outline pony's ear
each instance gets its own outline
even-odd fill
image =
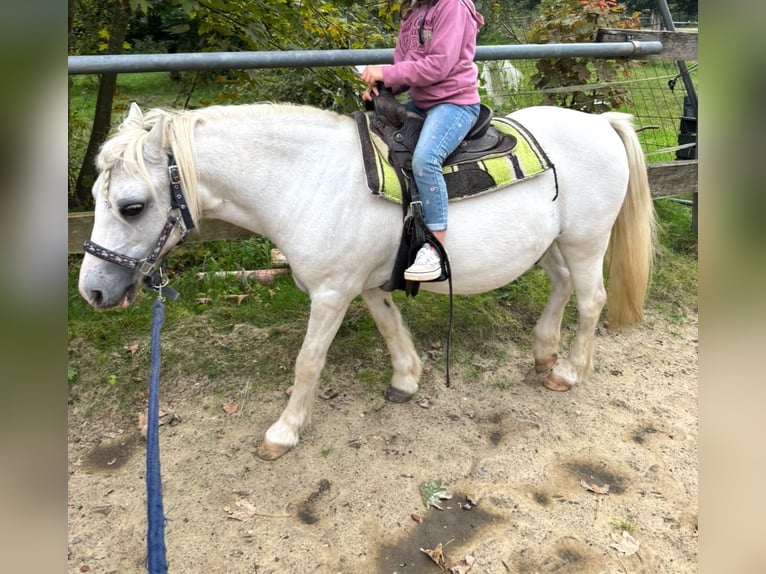
[[[137,103],[135,101],[131,102],[128,114],[123,123],[124,126],[130,126],[141,127],[143,122],[143,114],[140,108]]]
[[[164,116],[160,116],[147,135],[145,142],[144,150],[153,150],[159,153],[162,151],[165,143],[165,135],[166,119]]]

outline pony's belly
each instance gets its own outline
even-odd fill
[[[492,269],[488,268],[463,272],[453,269],[452,278],[452,293],[459,295],[470,295],[488,292],[504,286],[510,283],[527,271],[534,265],[538,258],[530,261],[525,260],[523,265],[516,265],[500,269]],[[448,294],[450,287],[448,281],[440,282],[426,282],[421,284],[421,289],[440,294]]]

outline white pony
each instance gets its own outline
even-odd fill
[[[421,373],[420,359],[390,293],[379,288],[389,279],[402,232],[402,207],[368,192],[355,120],[349,116],[305,106],[269,104],[222,106],[173,113],[153,109],[145,115],[134,103],[118,132],[105,143],[96,161],[100,174],[94,186],[95,218],[90,247],[82,263],[78,290],[95,309],[124,307],[133,302],[144,272],[148,276],[185,231],[181,214],[197,224],[208,217],[229,222],[271,239],[288,258],[296,284],[310,297],[310,316],[303,344],[297,356],[292,393],[280,418],[267,430],[258,454],[265,459],[279,458],[297,444],[302,427],[308,422],[326,354],[352,299],[362,295],[390,352],[394,372],[386,397],[400,403],[415,394]],[[608,245],[609,328],[617,328],[641,321],[654,250],[654,213],[643,155],[628,114],[610,113],[594,115],[552,107],[531,107],[510,114],[533,134],[556,168],[496,191],[451,204],[447,245],[455,294],[474,294],[505,286],[538,262],[552,281],[550,298],[534,329],[534,368],[548,389],[566,390],[583,379],[591,367],[596,324],[607,299],[603,278],[603,264]],[[574,291],[579,324],[567,357],[558,355],[563,308]],[[424,290],[447,294],[447,282],[421,284]],[[181,192],[186,201],[181,208],[172,206],[169,189]],[[178,163],[168,170],[169,153]]]

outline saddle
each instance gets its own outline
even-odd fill
[[[379,87],[379,95],[373,98],[372,106],[374,114],[370,125],[388,147],[391,163],[399,170],[403,170],[408,176],[412,169],[412,156],[425,120],[417,114],[408,111],[405,106],[397,101],[389,88]],[[481,104],[479,116],[475,124],[455,151],[446,158],[443,164],[445,168],[458,164],[473,161],[478,159],[509,154],[516,146],[516,137],[502,133],[490,124],[494,113],[488,106]]]

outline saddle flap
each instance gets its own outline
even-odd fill
[[[512,152],[516,145],[517,141],[514,135],[500,133],[497,129],[492,126],[487,126],[482,136],[475,139],[466,139],[461,142],[456,150],[446,158],[444,165],[445,167],[473,161],[482,158],[494,157]]]

